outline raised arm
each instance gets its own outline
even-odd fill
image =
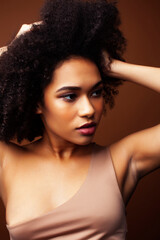
[[[15,38],[19,37],[20,35],[25,33],[29,31],[30,31],[34,24],[35,25],[39,25],[43,23],[40,21],[39,22],[35,22],[30,24],[23,24],[17,34]],[[3,52],[7,51],[7,46],[2,46],[4,47],[0,47],[0,56],[1,56]],[[10,43],[11,45],[14,40]]]
[[[110,148],[111,153],[114,163],[118,179],[124,199],[127,202],[131,195],[139,179],[156,169],[160,168],[160,123],[159,125],[138,132],[134,133],[111,145]],[[139,84],[149,88],[156,91],[156,92],[160,93],[160,68],[153,67],[149,67],[126,63],[117,60],[113,60],[110,66],[110,70],[109,75],[115,77]]]
[[[137,133],[133,134],[121,141],[125,146],[129,154],[128,157],[135,159],[137,168],[139,172],[140,177],[155,169],[156,168],[160,167],[160,124],[149,129],[141,131]],[[118,60],[113,60],[111,64],[110,69],[109,75],[132,82],[142,85],[156,91],[156,92],[160,93],[160,68],[144,66],[138,65],[122,62]],[[156,161],[148,161],[154,158]],[[143,159],[142,163],[139,162]],[[146,158],[146,161],[143,160]]]
[[[160,93],[160,68],[156,67],[150,67],[146,66],[138,65],[122,62],[118,60],[113,60],[113,62],[111,64],[109,75],[112,76],[125,80],[139,84],[149,88],[159,93]]]

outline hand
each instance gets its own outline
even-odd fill
[[[0,50],[0,56],[1,56],[3,52],[7,51],[7,46],[3,46],[5,47],[1,47]]]
[[[38,21],[40,22],[35,22],[31,24],[23,24],[17,34],[15,38],[10,44],[12,44],[13,41],[18,37],[23,34],[25,34],[25,33],[30,31],[34,25],[38,25],[42,24],[42,21]],[[3,46],[5,47],[1,47],[0,50],[0,57],[3,53],[3,52],[7,51],[7,46]]]
[[[16,38],[25,33],[30,31],[34,25],[39,25],[43,23],[40,21],[39,22],[35,22],[31,24],[23,24],[20,29],[16,36]]]
[[[104,50],[102,53],[102,56],[105,63],[106,67],[110,64],[111,60],[111,59],[108,53]]]
[[[116,78],[121,78],[121,77],[118,73],[119,68],[123,67],[124,62],[123,64],[123,62],[118,60],[112,59],[106,51],[103,51],[102,54],[102,60],[105,67],[104,71],[105,71],[108,76]]]
[[[108,75],[109,73],[111,69],[110,70],[110,65],[112,61],[111,58],[108,53],[104,50],[102,53],[102,60],[104,67],[105,65],[105,70],[104,68],[105,72],[107,72]]]
[[[109,65],[109,69],[107,65],[106,70],[106,72],[108,75],[109,76],[123,80],[124,80],[138,84],[142,85],[151,89],[159,93],[160,93],[160,68],[156,67],[151,67],[139,65],[128,63],[121,61],[113,59],[112,59],[110,64]]]

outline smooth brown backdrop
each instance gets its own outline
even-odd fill
[[[160,96],[156,93],[146,88],[129,83],[125,83],[120,89],[120,93],[116,100],[116,106],[112,111],[108,110],[106,117],[103,118],[95,138],[98,143],[103,145],[107,145],[133,132],[158,124],[160,119]],[[128,41],[128,47],[125,55],[126,61],[134,63],[155,66],[160,66],[160,23],[159,19],[160,5],[160,0],[118,0],[118,7],[120,11],[122,20],[122,29]],[[160,171],[158,170],[147,176],[140,182],[127,208],[128,232],[127,240],[160,240],[160,235],[159,231],[160,223],[160,192],[159,187],[160,175]],[[23,23],[30,23],[39,20],[39,11],[44,1],[42,0],[13,0],[0,0],[0,46],[6,45],[16,33]],[[4,208],[1,203],[0,210],[0,239],[6,240],[9,239],[5,226]]]

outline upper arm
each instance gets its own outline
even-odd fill
[[[156,169],[160,167],[160,124],[148,129],[144,130],[131,135],[128,139],[128,142],[125,143],[128,144],[129,154],[131,155],[132,159],[136,166],[138,176],[140,178]]]
[[[118,154],[122,155],[126,164],[132,161],[134,162],[138,176],[141,177],[156,169],[160,167],[160,124],[158,124],[158,125],[132,134],[126,137],[113,145],[113,148],[117,149]]]
[[[132,134],[115,143],[110,146],[111,153],[113,160],[114,165],[118,180],[124,199],[128,199],[132,193],[139,179],[145,175],[160,167],[160,124],[150,128],[146,129]]]

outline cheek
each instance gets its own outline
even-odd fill
[[[58,122],[64,122],[68,120],[68,121],[75,117],[76,113],[76,111],[75,107],[70,104],[67,103],[59,99],[57,100],[55,100],[50,103],[47,107],[47,115],[46,113],[47,117],[48,117],[52,120]]]

